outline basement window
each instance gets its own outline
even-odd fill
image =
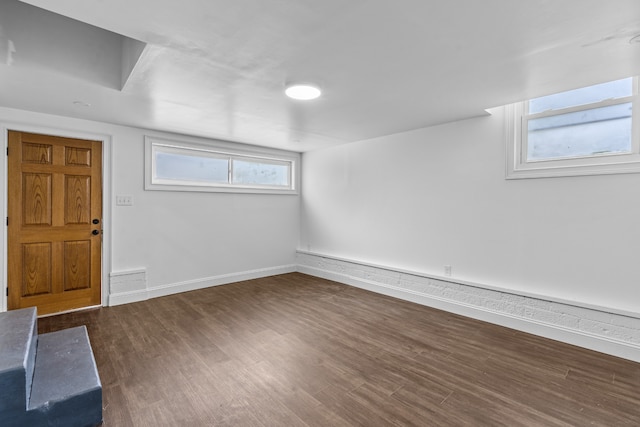
[[[298,157],[297,153],[292,153],[255,147],[244,147],[239,144],[227,143],[219,141],[211,145],[205,145],[181,141],[174,141],[151,137],[145,137],[145,190],[258,193],[289,194],[297,194],[295,181]]]
[[[638,78],[634,77],[600,84],[546,96],[507,106],[506,122],[507,126],[507,179],[640,172],[640,109],[638,93]]]

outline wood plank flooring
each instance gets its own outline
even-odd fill
[[[87,324],[103,386],[104,426],[590,426],[640,426],[640,364],[305,275],[294,273],[184,293],[137,303],[39,319],[39,333]]]

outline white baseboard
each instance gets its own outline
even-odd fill
[[[378,266],[299,251],[298,256],[298,271],[307,274],[435,308],[578,346],[634,361],[640,362],[640,319],[621,314],[608,312],[491,289],[485,289],[458,283],[452,280],[444,280]]]
[[[112,306],[141,301],[148,299],[147,292],[146,268],[140,268],[136,269],[114,272],[110,273],[108,306]]]
[[[146,283],[146,272],[142,269],[135,270],[124,272],[116,272],[111,274],[112,286],[112,290],[117,290],[117,292],[111,293],[109,297],[109,305],[112,306],[142,301],[149,299],[215,286],[223,285],[232,283],[294,272],[298,270],[296,265],[285,265],[241,272],[227,274],[152,287],[148,287]],[[139,288],[142,283],[144,288]]]
[[[294,272],[298,270],[296,265],[287,265],[228,274],[170,284],[148,288],[148,292],[149,298],[154,298],[184,292],[215,286],[223,285],[242,281],[255,279]]]
[[[131,303],[142,301],[148,299],[147,290],[142,290],[140,291],[122,292],[115,294],[109,294],[108,305],[110,306],[114,306]]]

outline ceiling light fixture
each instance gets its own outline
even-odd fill
[[[318,98],[321,94],[321,90],[317,86],[310,84],[291,84],[286,87],[285,94],[289,97],[293,99],[300,100],[312,100]]]

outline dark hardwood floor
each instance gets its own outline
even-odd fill
[[[216,287],[132,304],[39,319],[39,333],[87,324],[103,386],[104,426],[385,426],[389,425],[442,426],[640,426],[640,364],[583,349],[305,275],[296,273]]]

